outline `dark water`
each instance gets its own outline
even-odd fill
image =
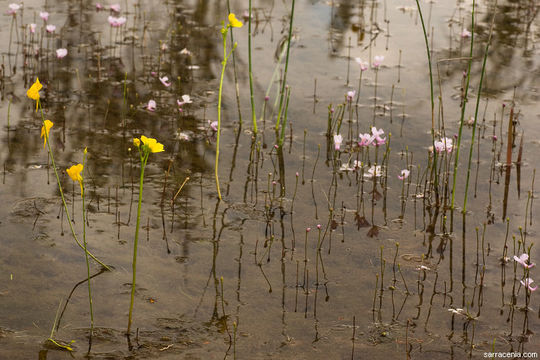
[[[531,1],[499,1],[479,114],[480,142],[475,142],[466,217],[461,214],[472,127],[464,126],[456,188],[456,209],[452,215],[448,207],[455,151],[441,159],[441,180],[449,168],[448,185],[441,184],[441,203],[437,207],[427,174],[431,124],[429,81],[424,38],[414,2],[335,2],[297,1],[287,79],[291,93],[283,157],[277,156],[274,131],[277,72],[263,118],[263,103],[288,29],[290,2],[255,2],[253,24],[255,101],[260,132],[255,145],[252,141],[247,64],[247,26],[234,31],[242,124],[239,120],[232,57],[225,78],[219,175],[223,201],[218,201],[214,181],[215,135],[207,122],[217,120],[217,94],[222,52],[219,29],[228,12],[226,2],[120,2],[127,24],[118,31],[108,27],[109,10],[96,11],[95,3],[63,1],[26,2],[10,40],[11,15],[1,17],[3,66],[0,111],[3,120],[1,157],[3,168],[0,256],[0,359],[52,359],[83,358],[88,350],[89,316],[84,253],[76,246],[63,213],[55,178],[40,138],[41,120],[25,92],[37,75],[45,86],[41,93],[45,116],[55,122],[50,139],[77,233],[82,231],[80,192],[63,170],[81,160],[83,148],[88,147],[86,181],[88,210],[87,238],[90,250],[115,270],[103,273],[92,264],[95,329],[90,357],[98,359],[145,358],[333,359],[390,358],[441,359],[483,358],[486,351],[539,351],[539,303],[536,291],[525,297],[522,266],[511,260],[502,267],[501,256],[520,255],[519,241],[535,244],[538,207],[532,185],[537,164],[539,106],[538,5]],[[470,27],[472,2],[422,2],[435,72],[435,123],[449,138],[458,133],[461,97],[470,41],[460,35]],[[349,90],[358,90],[359,70],[355,56],[371,63],[378,54],[385,57],[377,75],[372,67],[363,73],[358,106],[345,107],[342,135],[370,132],[371,125],[384,129],[389,146],[369,149],[369,163],[381,162],[386,154],[381,178],[369,179],[360,171],[340,171],[341,166],[368,158],[344,143],[338,155],[326,136],[329,105],[338,110]],[[151,155],[146,171],[133,326],[139,333],[126,340],[139,165],[131,140],[143,134],[164,143],[166,152]],[[466,122],[474,114],[481,64],[493,12],[493,1],[479,5]],[[511,160],[518,163],[521,140],[523,147],[520,164],[505,172],[508,120],[513,106],[516,138]],[[54,338],[68,342],[75,339],[73,354],[45,346],[60,302],[61,315]],[[58,26],[54,35],[40,37],[43,8],[50,13],[49,23]],[[176,100],[186,93],[194,100],[179,112]],[[248,3],[230,2],[231,8],[240,18]],[[531,262],[538,262],[540,253],[536,245],[530,249]],[[37,33],[30,39],[27,24],[37,22]],[[69,54],[59,61],[54,52],[67,47]],[[396,177],[407,167],[411,176],[403,182]],[[163,86],[157,76],[169,76],[171,87]],[[152,98],[158,104],[154,113],[145,109]],[[532,267],[529,276],[535,280],[539,269]],[[188,181],[178,196],[172,200],[187,176]],[[363,215],[370,226],[358,226]]]

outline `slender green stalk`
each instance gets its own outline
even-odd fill
[[[235,43],[232,48],[228,55],[227,50],[226,43],[228,30],[231,26],[230,24],[226,26],[223,24],[221,31],[222,36],[223,48],[223,54],[222,69],[220,79],[218,99],[218,125],[216,141],[215,173],[216,187],[218,195],[219,200],[222,200],[220,189],[218,172],[219,158],[220,141],[221,123],[221,106],[222,98],[223,82],[226,65],[228,59],[236,48],[237,44]]]
[[[257,125],[255,108],[254,95],[253,84],[252,61],[252,29],[251,25],[252,21],[252,2],[253,1],[249,0],[249,11],[248,34],[248,58],[249,76],[250,92],[250,96],[252,115],[253,127],[253,131],[256,137],[258,131],[257,129]]]
[[[136,281],[136,276],[137,254],[138,240],[140,224],[140,216],[142,204],[143,187],[144,173],[146,165],[149,155],[150,154],[146,152],[142,152],[139,147],[141,162],[141,168],[139,186],[139,193],[137,213],[136,227],[135,234],[133,255],[132,266],[132,283],[130,303],[129,313],[128,317],[128,321],[127,334],[129,334],[131,329],[134,300]]]
[[[459,159],[461,139],[462,139],[462,132],[465,114],[466,105],[468,101],[468,93],[470,78],[472,62],[474,40],[475,28],[475,21],[474,23],[476,0],[473,0],[472,6],[471,23],[471,29],[470,52],[468,62],[468,67],[466,81],[462,106],[461,112],[460,123],[457,142],[453,176],[452,192],[451,203],[450,207],[452,211],[454,209],[455,193],[457,174],[457,170]],[[480,93],[477,95],[480,96]]]
[[[290,87],[288,87],[286,91],[287,91],[286,103],[285,108],[284,120],[281,129],[281,134],[279,140],[279,146],[281,147],[283,144],[285,136],[285,132],[287,123],[287,116],[289,103],[291,90],[290,91]]]
[[[85,248],[78,239],[73,226],[69,213],[68,208],[63,191],[59,177],[53,154],[50,145],[49,139],[49,135],[45,132],[46,143],[51,162],[56,178],[61,198],[64,208],[68,224],[69,224],[72,235],[80,248],[84,250]],[[98,259],[90,252],[86,250],[90,257],[108,271],[112,271],[110,267],[106,265]],[[41,101],[37,100],[38,106],[41,111],[42,121],[44,125],[45,119],[42,106],[41,105]]]
[[[469,156],[465,189],[464,199],[463,206],[463,212],[465,212],[467,204],[468,190],[470,175],[470,171],[472,160],[472,156],[475,139],[475,134],[477,126],[477,120],[482,89],[483,81],[485,73],[488,53],[493,31],[494,22],[496,14],[497,7],[497,0],[494,6],[494,12],[492,18],[489,35],[487,40],[485,52],[482,67],[478,88],[477,100],[476,103],[474,119],[470,149],[469,150]]]
[[[288,67],[290,50],[290,44],[292,36],[292,32],[294,15],[295,4],[295,0],[292,0],[292,3],[290,19],[289,29],[287,45],[287,50],[286,55],[285,66],[282,83],[282,87],[280,93],[280,99],[279,103],[278,114],[276,122],[276,137],[279,137],[280,124],[283,108],[285,94],[285,90]]]
[[[431,53],[428,40],[427,33],[420,5],[418,0],[416,0],[418,10],[422,26],[426,48],[427,55],[429,68],[430,88],[431,117],[432,123],[431,131],[434,160],[434,166],[435,172],[434,183],[437,201],[438,203],[438,171],[436,171],[437,167],[437,153],[435,149],[435,134],[434,111],[434,90],[433,79],[432,66]]]

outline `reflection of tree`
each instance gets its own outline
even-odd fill
[[[538,82],[538,71],[534,71],[538,66],[528,48],[531,36],[530,27],[537,17],[539,6],[528,0],[512,0],[498,6],[495,22],[493,41],[490,47],[488,62],[488,80],[486,84],[486,91],[491,93],[508,90],[517,85],[523,88],[528,88],[529,84],[534,84]],[[489,30],[489,23],[495,10],[491,2],[481,23],[477,27],[480,41],[477,47],[478,51],[477,57],[482,56]],[[480,67],[482,63],[474,64]],[[496,75],[496,80],[492,78]]]

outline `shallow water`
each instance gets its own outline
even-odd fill
[[[219,175],[223,201],[218,201],[214,181],[215,137],[207,121],[217,120],[217,93],[222,52],[219,29],[228,12],[225,2],[121,2],[122,12],[129,22],[119,31],[109,29],[106,10],[96,12],[94,2],[25,2],[22,24],[40,23],[39,10],[46,9],[57,28],[55,35],[23,40],[22,29],[9,46],[11,16],[0,17],[4,69],[1,87],[0,118],[4,119],[1,156],[3,167],[0,256],[0,359],[46,359],[83,358],[88,351],[89,317],[84,254],[74,243],[62,209],[55,178],[39,135],[42,122],[25,92],[37,75],[45,85],[41,93],[46,117],[54,122],[50,141],[60,171],[81,161],[83,148],[88,147],[86,182],[88,213],[87,239],[92,252],[115,270],[103,273],[92,264],[95,329],[90,357],[98,359],[145,358],[176,359],[251,358],[301,359],[386,358],[442,359],[483,358],[486,351],[538,351],[539,309],[538,292],[526,299],[521,266],[513,261],[500,265],[506,238],[509,258],[518,253],[517,241],[524,238],[527,247],[535,242],[538,205],[531,185],[537,165],[539,105],[538,6],[529,0],[498,4],[483,93],[479,111],[480,141],[475,143],[466,217],[461,212],[472,127],[463,128],[454,215],[444,206],[437,207],[425,179],[431,136],[430,90],[424,38],[414,2],[335,2],[297,1],[287,82],[291,90],[287,134],[281,158],[275,150],[272,110],[278,90],[273,85],[263,121],[263,103],[288,25],[289,3],[263,1],[255,3],[253,53],[255,96],[260,132],[257,144],[252,145],[247,58],[247,26],[234,30],[235,56],[243,122],[240,126],[235,93],[233,63],[229,61],[225,81]],[[459,35],[470,27],[472,2],[422,2],[434,62],[436,102],[440,93],[443,107],[436,103],[435,119],[450,137],[458,133],[462,82],[470,40]],[[355,56],[371,63],[377,54],[386,57],[377,74],[372,67],[363,73],[359,104],[346,111],[341,134],[369,132],[371,124],[383,129],[390,145],[368,150],[371,163],[389,153],[383,176],[374,183],[359,171],[340,171],[340,166],[358,158],[358,151],[336,154],[326,136],[328,108],[344,103],[347,91],[358,89],[359,71]],[[139,333],[126,339],[139,164],[131,139],[142,135],[154,137],[165,145],[166,152],[152,155],[146,169],[133,326]],[[465,120],[473,116],[482,61],[494,3],[482,2],[476,12],[478,27]],[[498,163],[506,161],[507,126],[513,98],[517,123],[513,162],[517,162],[521,138],[523,142],[521,164],[507,173]],[[80,189],[62,172],[62,182],[77,231],[82,232]],[[61,315],[55,339],[75,342],[73,354],[45,345],[60,304]],[[175,100],[189,93],[193,99],[180,114]],[[403,190],[397,175],[409,165],[411,172]],[[66,58],[58,60],[53,52],[63,46],[70,51]],[[241,15],[246,4],[232,1],[231,10]],[[166,88],[151,72],[170,78],[172,85]],[[540,252],[535,245],[530,251],[531,262],[537,262]],[[371,226],[358,226],[356,215],[364,215]],[[158,104],[155,113],[145,109],[151,98]],[[452,172],[455,151],[444,158]],[[24,56],[39,47],[41,56]],[[187,176],[190,180],[171,202]],[[539,269],[531,268],[530,277],[535,279]],[[186,47],[193,55],[179,54]],[[448,309],[466,309],[455,314]]]

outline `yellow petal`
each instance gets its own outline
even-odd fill
[[[66,170],[67,173],[73,181],[76,181],[81,182],[83,178],[82,179],[81,173],[83,169],[83,165],[81,164],[77,164],[70,167],[70,168]]]
[[[138,147],[140,146],[140,140],[138,138],[134,138],[133,141],[134,145]]]
[[[151,152],[154,153],[159,152],[163,152],[164,150],[164,145],[156,141],[156,142],[150,145],[149,146]]]
[[[43,138],[44,136],[44,148],[45,146],[49,137],[49,133],[51,128],[52,128],[53,124],[54,123],[49,120],[45,120],[44,123],[44,124],[41,129],[41,136],[39,137]]]
[[[36,78],[36,82],[27,90],[27,96],[32,99],[37,101],[40,98],[39,91],[43,87],[38,78]]]
[[[243,23],[239,21],[236,17],[234,13],[230,13],[228,17],[229,22],[232,27],[237,27],[239,28],[243,26]]]

